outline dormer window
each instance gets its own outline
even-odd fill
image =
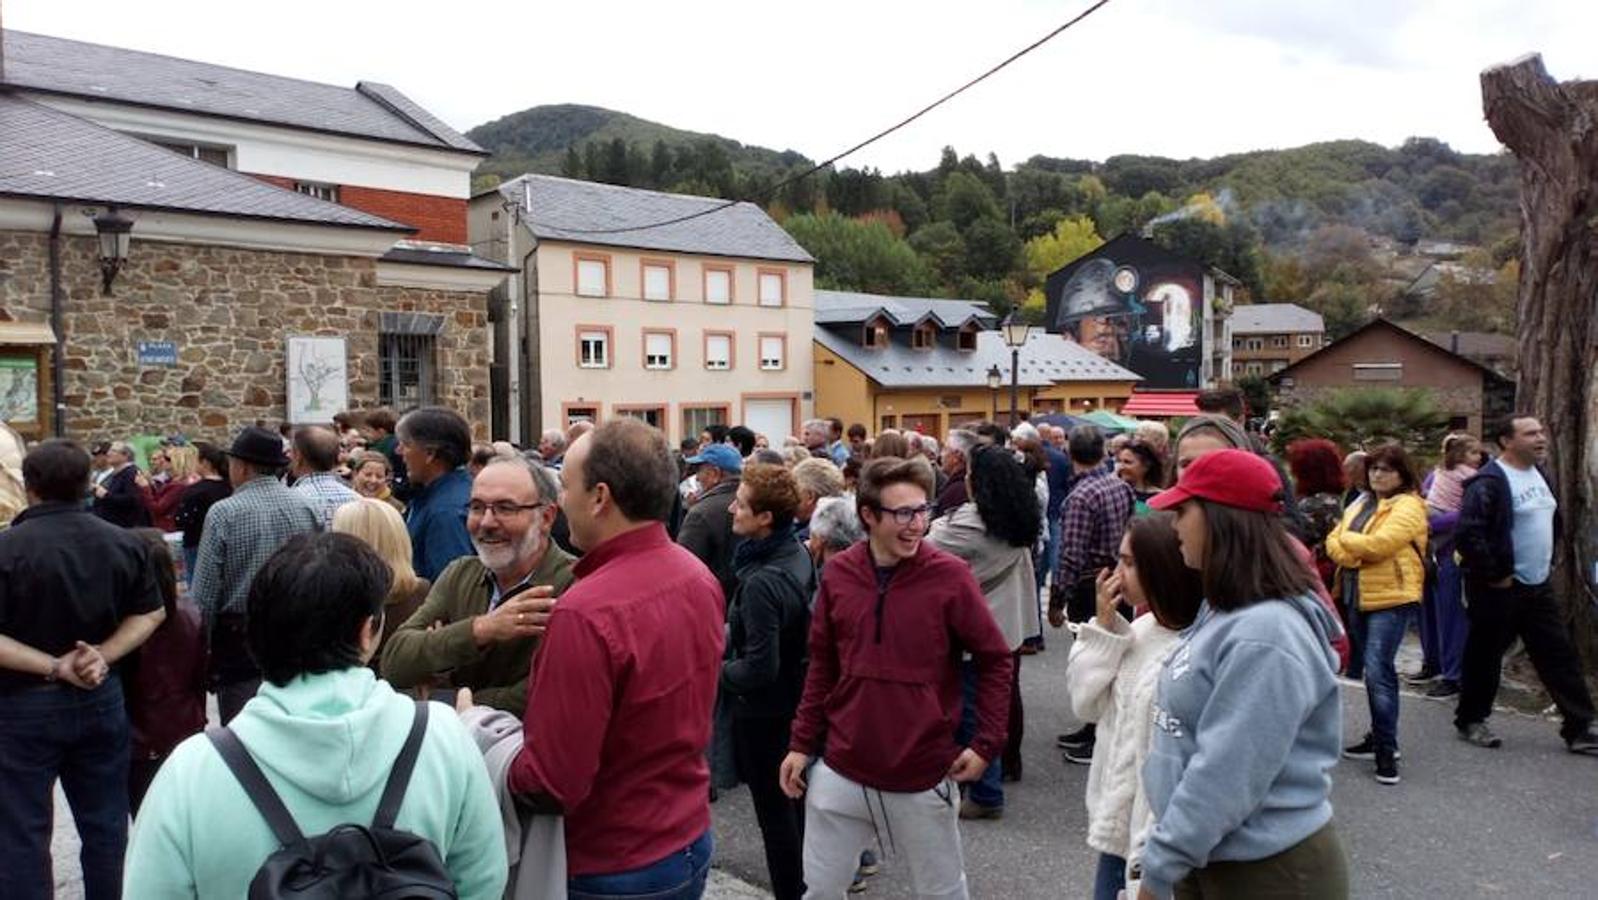
[[[885,348],[888,344],[888,328],[885,322],[879,318],[867,323],[864,328],[862,342],[863,347],[872,349]]]
[[[936,329],[930,325],[919,325],[912,331],[912,348],[920,350],[931,350],[936,344]]]
[[[964,351],[968,352],[977,350],[977,329],[971,326],[967,326],[959,331],[957,338],[957,350]]]

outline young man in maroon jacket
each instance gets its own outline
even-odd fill
[[[924,898],[968,898],[957,822],[958,782],[975,781],[1003,748],[1006,735],[1012,657],[966,562],[924,543],[935,477],[928,461],[886,458],[870,462],[861,473],[856,504],[869,538],[833,558],[826,566],[812,619],[808,676],[779,777],[789,797],[807,796],[803,857],[808,897],[841,898],[850,885],[861,851],[873,843],[906,856],[915,895]],[[961,652],[970,652],[978,668],[977,732],[968,747],[953,740],[962,705]]]
[[[724,642],[722,589],[713,574],[689,552],[671,541],[663,524],[673,510],[677,472],[661,432],[636,420],[619,418],[578,439],[564,455],[561,502],[575,543],[586,552],[574,569],[579,579],[559,599],[534,659],[524,719],[524,745],[509,770],[509,787],[541,807],[563,810],[571,897],[642,896],[675,900],[702,896],[712,849],[707,750]]]

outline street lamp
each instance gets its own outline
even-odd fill
[[[997,393],[1003,382],[1003,375],[996,363],[988,369],[986,374],[987,384],[990,391],[993,412],[992,416],[993,420],[997,421],[998,400]]]
[[[1019,351],[1026,343],[1031,327],[1020,320],[1013,311],[1000,323],[1006,345],[1011,348],[1012,358],[1011,362],[1010,425],[1012,429],[1019,422],[1018,399]]]
[[[109,206],[92,219],[98,236],[99,246],[98,262],[102,275],[102,291],[104,296],[112,296],[111,285],[127,259],[134,221],[123,215],[113,206]]]

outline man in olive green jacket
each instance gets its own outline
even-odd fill
[[[451,688],[470,688],[477,703],[506,711],[519,717],[524,713],[531,662],[556,600],[573,581],[573,558],[550,540],[559,490],[553,475],[537,461],[516,457],[492,461],[474,480],[466,522],[477,556],[456,559],[439,576],[421,607],[391,635],[384,647],[381,669],[384,678],[397,688],[428,687],[441,680]]]

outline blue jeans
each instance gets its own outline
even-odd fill
[[[1469,629],[1469,622],[1463,602],[1463,576],[1453,558],[1451,545],[1446,554],[1438,557],[1436,586],[1433,597],[1437,624],[1437,654],[1439,671],[1443,679],[1459,684],[1463,676],[1464,651]]]
[[[129,818],[128,793],[130,733],[120,681],[114,676],[88,692],[63,683],[0,695],[0,841],[0,873],[4,873],[4,895],[12,900],[53,897],[50,844],[53,818],[53,786],[58,777],[74,817],[82,845],[80,857],[86,900],[120,897]]]
[[[1044,551],[1041,557],[1035,561],[1035,580],[1038,593],[1037,604],[1040,625],[1038,634],[1028,637],[1025,642],[1040,648],[1044,645],[1042,624],[1047,621],[1044,607],[1043,592],[1049,576],[1058,566],[1062,529],[1062,519],[1057,515],[1050,518],[1048,522],[1048,535]]]
[[[963,694],[961,721],[956,733],[956,741],[963,746],[967,746],[977,731],[976,693],[978,677],[974,660],[964,660],[962,664],[962,676]],[[1003,807],[1005,799],[1002,783],[1002,770],[1001,759],[997,758],[990,761],[983,775],[976,781],[969,783],[967,796],[972,802],[989,807]]]
[[[1395,666],[1396,652],[1405,635],[1415,604],[1407,605],[1360,614],[1364,629],[1364,676],[1370,712],[1372,734],[1378,748],[1397,749],[1399,704],[1398,682]]]
[[[1094,889],[1094,900],[1118,900],[1120,893],[1125,887],[1125,878],[1126,860],[1119,856],[1101,852],[1099,856]]]
[[[708,830],[687,847],[651,864],[629,871],[610,874],[578,876],[569,879],[567,897],[571,900],[586,900],[590,898],[636,898],[640,900],[698,900],[704,893],[713,849],[712,832]]]

